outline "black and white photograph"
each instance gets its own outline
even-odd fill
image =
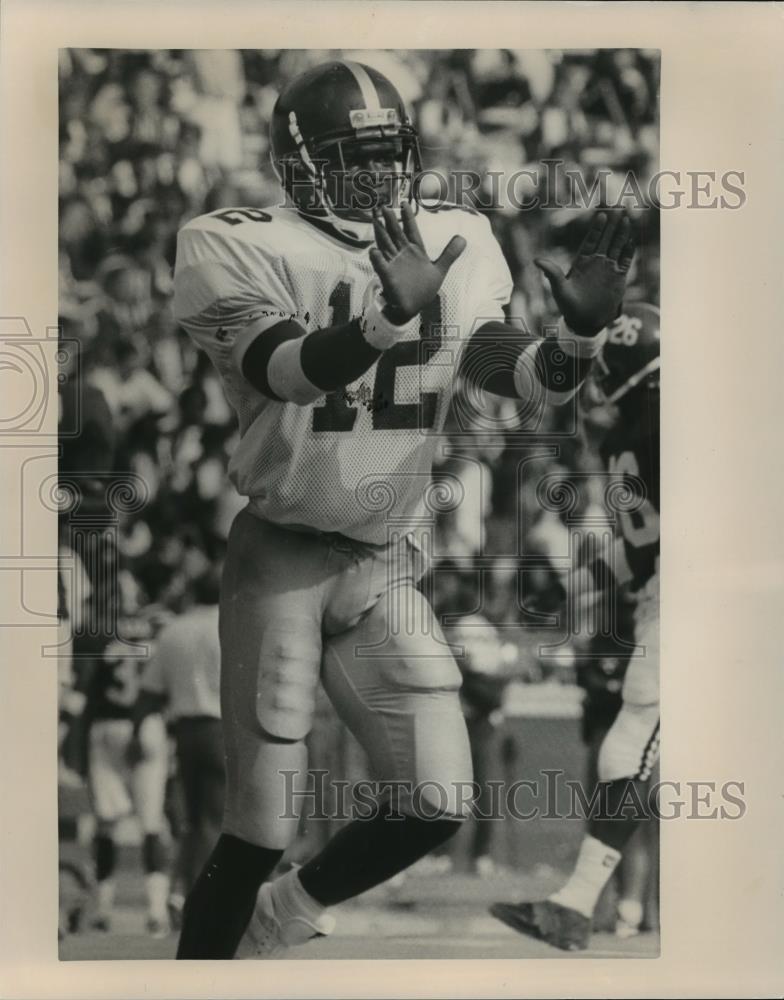
[[[646,50],[66,50],[60,51],[59,314],[68,353],[62,417],[81,399],[81,431],[68,440],[60,461],[63,623],[72,645],[61,666],[61,957],[218,959],[593,955],[654,957],[658,951],[658,685],[659,423],[658,52]]]
[[[0,938],[0,994],[22,996],[779,996],[784,976],[778,949],[782,922],[780,675],[776,625],[784,600],[784,553],[773,515],[783,470],[776,442],[783,209],[775,177],[782,106],[776,4],[226,2],[149,1],[12,0],[0,29],[2,105],[0,324],[0,609],[4,809],[0,832],[0,883],[10,919]]]

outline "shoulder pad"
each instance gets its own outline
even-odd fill
[[[219,209],[191,220],[180,230],[180,234],[192,237],[202,234],[213,236],[224,241],[247,244],[268,256],[279,257],[300,251],[313,234],[308,224],[290,210],[276,207],[268,209],[237,207]]]

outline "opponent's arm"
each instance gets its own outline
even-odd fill
[[[402,210],[402,228],[391,210],[386,208],[374,218],[376,246],[369,254],[378,278],[368,286],[361,317],[344,324],[307,333],[298,323],[288,320],[269,328],[252,342],[245,352],[242,363],[243,374],[253,386],[269,398],[307,405],[326,393],[353,382],[368,370],[383,351],[397,343],[406,332],[408,325],[436,295],[449,269],[465,248],[465,241],[460,237],[453,238],[436,261],[429,259],[414,220],[412,209],[406,203]]]
[[[624,212],[599,212],[595,217],[567,275],[552,261],[537,259],[534,264],[547,276],[561,314],[556,337],[531,343],[524,341],[514,327],[498,321],[485,324],[470,338],[461,358],[461,373],[476,385],[495,394],[511,398],[528,398],[536,386],[544,389],[550,402],[562,402],[571,397],[584,379],[603,344],[606,326],[617,314],[622,302],[627,276],[635,251],[630,221]]]

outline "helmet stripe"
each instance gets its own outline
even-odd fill
[[[352,74],[361,91],[363,100],[367,110],[379,110],[381,106],[376,88],[365,68],[359,63],[352,61],[343,61],[342,63]]]

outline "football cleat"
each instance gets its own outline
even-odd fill
[[[249,925],[236,954],[236,959],[264,959],[274,957],[292,946],[303,944],[315,937],[321,937],[329,935],[335,927],[335,919],[331,914],[323,913],[317,920],[312,921],[302,916],[293,916],[281,922],[276,913],[274,883],[264,883],[259,892],[257,903]]]
[[[631,899],[623,899],[618,902],[617,911],[617,922],[615,928],[615,933],[617,937],[624,939],[639,935],[643,917],[643,906],[639,901]]]
[[[578,911],[548,900],[533,902],[523,902],[518,904],[496,903],[490,907],[490,913],[500,921],[520,933],[566,951],[578,951],[587,949],[592,929],[592,923],[590,919]]]
[[[97,915],[92,921],[90,925],[93,930],[102,933],[108,933],[112,931],[112,925],[111,918],[106,915]]]

